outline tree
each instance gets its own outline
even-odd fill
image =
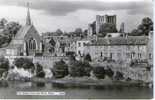
[[[124,73],[122,73],[118,71],[117,71],[115,76],[114,77],[115,80],[120,80],[124,79],[123,74]]]
[[[0,36],[2,36],[3,39],[4,37],[4,42],[2,42],[0,43],[1,45],[0,44],[1,48],[3,44],[9,44],[12,39],[12,37],[14,37],[21,27],[21,25],[20,25],[16,22],[10,22],[5,25],[2,33],[4,33]]]
[[[86,76],[90,76],[90,72],[92,68],[88,62],[77,61],[73,61],[75,62],[70,63],[69,70],[69,74],[73,77],[79,77]]]
[[[49,42],[49,44],[51,44],[54,48],[56,44],[56,43],[52,37]]]
[[[32,59],[24,58],[15,58],[14,62],[13,62],[15,66],[16,64],[17,68],[31,69],[34,69],[34,65],[32,61]]]
[[[115,25],[110,23],[106,23],[102,24],[99,30],[99,35],[104,37],[106,34],[106,33],[110,33],[117,32],[117,29]]]
[[[105,72],[106,74],[104,67],[98,66],[99,67],[94,67],[93,69],[93,73],[96,77],[100,79],[104,79],[105,77]]]
[[[148,35],[149,31],[152,31],[153,29],[153,24],[152,20],[148,17],[144,17],[146,18],[143,18],[140,25],[138,25],[137,29],[132,30],[130,34],[129,35],[135,36]]]
[[[19,23],[15,22],[9,22],[5,27],[3,33],[4,31],[4,34],[9,36],[10,37],[11,37],[15,36],[18,31],[21,27],[21,25]]]
[[[63,34],[63,32],[59,29],[57,29],[56,32],[57,35],[59,36]]]
[[[55,62],[55,63],[52,70],[53,74],[55,78],[62,78],[66,76],[67,74],[68,76],[68,66],[63,60],[59,60],[61,61]]]
[[[4,18],[3,17],[0,21],[0,28],[4,28],[7,22],[8,21]]]
[[[6,73],[9,69],[9,60],[3,57],[0,57],[0,76],[2,76],[5,71]]]
[[[76,28],[75,31],[76,36],[81,36],[83,32],[81,28]]]
[[[114,72],[109,68],[108,67],[105,71],[107,76],[110,78],[112,78],[114,74]]]
[[[36,77],[43,78],[45,77],[45,73],[43,69],[42,65],[41,65],[38,63],[36,63]]]
[[[84,58],[85,61],[91,62],[92,60],[90,54],[89,53],[87,54],[86,55]]]
[[[132,31],[129,35],[135,36],[139,36],[140,34],[137,29],[136,29],[132,30]]]

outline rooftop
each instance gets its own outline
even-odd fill
[[[101,45],[143,45],[147,44],[148,40],[148,37],[146,36],[128,36],[127,38],[123,37],[117,37],[103,38],[98,38],[97,41],[93,41],[92,43],[86,44],[86,46],[91,46],[98,45],[96,46]]]

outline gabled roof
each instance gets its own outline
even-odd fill
[[[25,25],[25,26],[21,28],[18,32],[15,37],[15,39],[24,39],[25,36],[32,27],[35,27],[32,25]]]

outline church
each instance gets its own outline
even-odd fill
[[[28,5],[27,12],[26,23],[17,33],[10,43],[6,49],[6,55],[9,56],[33,56],[37,53],[41,53],[42,51],[42,40],[38,32],[35,27],[32,23],[30,15],[29,4]]]

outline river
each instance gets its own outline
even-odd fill
[[[142,99],[151,99],[153,96],[153,88],[143,87],[134,87],[136,86],[124,87],[120,86],[115,87],[107,86],[103,87],[87,86],[66,86],[58,84],[47,83],[45,84],[38,84],[30,82],[7,82],[9,83],[8,86],[0,86],[0,98],[3,99],[51,99],[49,98],[58,99],[95,99],[95,98],[98,99],[104,98],[105,99]],[[53,95],[47,96],[43,96],[35,95],[31,96],[21,95],[23,96],[16,95],[17,90],[18,91],[35,91],[52,92],[65,92],[65,95],[57,96],[51,96]]]

